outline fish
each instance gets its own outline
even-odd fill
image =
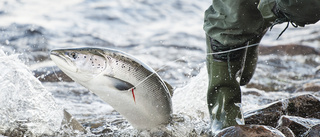
[[[88,89],[110,105],[118,112],[136,129],[151,129],[166,125],[172,120],[172,104],[171,97],[173,88],[168,83],[164,82],[156,72],[156,71],[146,64],[132,56],[124,52],[118,50],[106,48],[97,48],[88,47],[84,48],[55,49],[50,51],[50,57],[55,64],[68,76],[76,82]]]

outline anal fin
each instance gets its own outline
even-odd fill
[[[165,81],[164,82],[168,89],[171,96],[173,96],[173,88],[170,84]]]

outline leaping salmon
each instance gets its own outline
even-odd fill
[[[62,49],[52,50],[50,54],[51,58],[62,71],[76,82],[87,88],[106,102],[127,119],[132,126],[138,129],[149,129],[168,124],[171,120],[172,108],[170,89],[171,91],[171,86],[167,85],[152,68],[130,55],[123,52],[111,49],[93,48],[74,48],[72,49]]]

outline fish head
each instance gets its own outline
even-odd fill
[[[67,75],[74,80],[78,82],[85,82],[90,80],[94,78],[106,70],[107,65],[107,61],[100,50],[99,49],[79,48],[77,49],[61,49],[53,50],[49,53],[51,58],[60,69]]]

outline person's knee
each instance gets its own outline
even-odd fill
[[[283,22],[292,22],[299,26],[304,26],[307,24],[313,24],[319,21],[320,19],[319,12],[320,14],[320,1],[318,0],[260,0],[258,8],[265,21],[272,22],[282,23]]]
[[[318,0],[285,0],[287,1],[281,0],[276,0],[275,10],[275,14],[280,17],[283,16],[288,19],[288,21],[294,22],[295,24],[300,26],[304,26],[307,24],[313,24],[320,20],[320,14],[319,16],[320,10],[320,1]]]

